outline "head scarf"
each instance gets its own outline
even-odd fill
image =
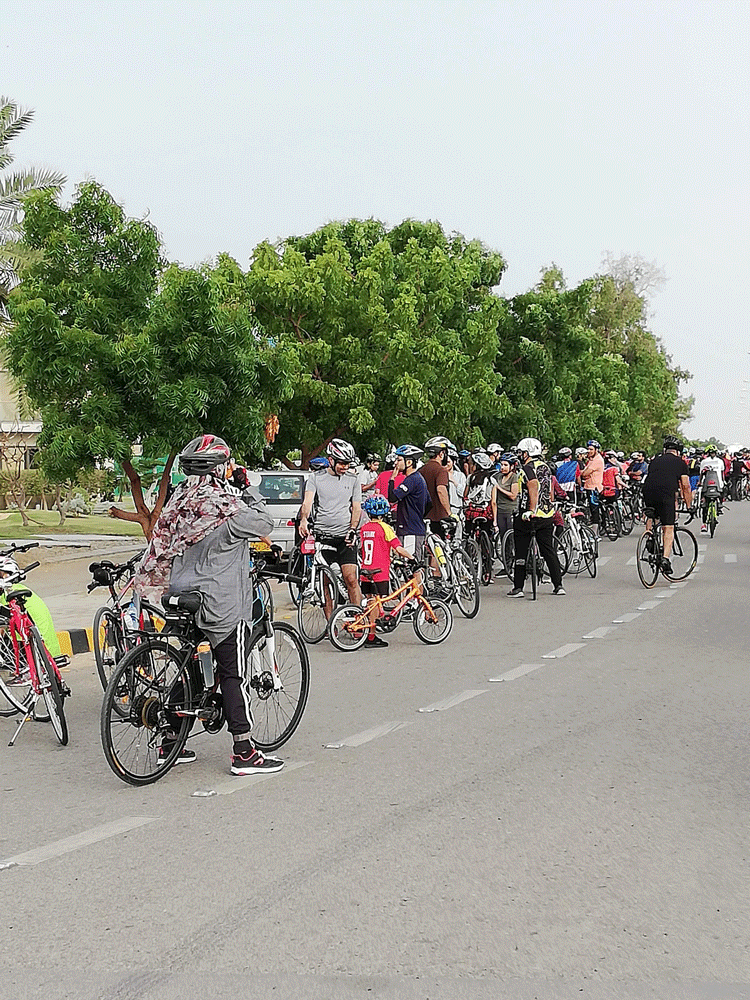
[[[246,505],[236,492],[227,490],[214,476],[190,477],[178,486],[169,502],[162,511],[155,525],[150,543],[134,579],[134,589],[137,595],[156,603],[168,588],[173,561],[190,546],[196,543],[240,510],[246,509]]]

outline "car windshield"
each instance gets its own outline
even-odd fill
[[[258,488],[260,493],[269,503],[292,504],[300,505],[303,499],[305,482],[305,476],[292,474],[288,475],[271,475],[261,474],[261,480]]]

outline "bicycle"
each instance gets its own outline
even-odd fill
[[[50,721],[60,745],[67,746],[69,735],[64,709],[64,699],[72,694],[59,670],[69,664],[69,657],[61,656],[55,659],[47,648],[41,635],[26,609],[26,601],[33,593],[26,588],[11,589],[25,578],[27,573],[41,564],[36,562],[0,581],[0,588],[5,592],[7,605],[0,607],[0,627],[6,630],[0,648],[0,666],[11,674],[7,681],[0,670],[0,691],[10,707],[6,709],[0,702],[0,717],[10,717],[16,714],[23,715],[8,745],[12,747],[27,721]],[[47,707],[48,717],[42,718],[35,710],[40,697]],[[25,551],[39,544],[32,543],[26,546],[14,547],[7,553]]]
[[[713,539],[718,522],[719,514],[719,497],[705,495],[706,507],[704,518],[704,522],[708,527],[711,536]]]
[[[492,520],[482,509],[469,506],[465,512],[464,546],[474,563],[478,577],[483,586],[488,586],[493,580],[493,561]]]
[[[164,597],[165,627],[160,636],[149,634],[125,655],[112,673],[103,700],[100,718],[100,732],[105,759],[118,778],[132,785],[145,785],[157,781],[175,764],[197,720],[206,732],[219,733],[226,723],[214,658],[194,619],[201,606],[202,596],[194,591]],[[254,744],[263,752],[276,750],[289,740],[298,727],[308,700],[310,676],[309,659],[305,645],[291,624],[271,620],[259,596],[247,647],[244,669],[249,672]],[[169,748],[164,758],[160,756],[163,745]]]
[[[605,498],[601,496],[598,498],[600,511],[601,525],[601,529],[610,541],[616,541],[620,535],[622,528],[622,519],[615,498]]]
[[[593,579],[597,574],[598,540],[591,527],[586,523],[584,511],[572,506],[562,511],[565,522],[565,526],[558,540],[558,555],[563,573],[577,576],[585,569]]]
[[[434,597],[456,603],[462,615],[467,618],[474,618],[478,614],[480,603],[479,585],[475,566],[466,549],[455,541],[457,522],[456,518],[447,518],[440,522],[445,539],[428,530],[425,536],[425,551],[431,558],[431,567],[426,572],[425,588],[427,593]]]
[[[307,643],[314,644],[320,642],[326,635],[329,618],[338,605],[348,601],[348,594],[342,579],[325,560],[323,553],[327,551],[334,552],[338,550],[323,538],[315,539],[309,534],[300,547],[301,554],[309,558],[309,563],[301,580],[300,595],[297,605],[297,621],[299,632]]]
[[[652,529],[644,531],[637,544],[636,561],[639,577],[643,586],[649,589],[654,586],[660,573],[671,582],[679,582],[686,579],[693,571],[697,563],[698,555],[698,544],[694,535],[685,527],[675,524],[673,547],[670,559],[672,570],[669,574],[664,569],[663,526],[655,519],[653,510],[646,508],[646,517],[652,520]]]
[[[387,595],[371,597],[364,608],[349,604],[341,606],[332,615],[329,626],[329,636],[334,647],[343,652],[352,651],[363,647],[370,631],[370,615],[373,610],[377,611],[381,631],[392,632],[402,620],[404,609],[411,605],[413,609],[412,625],[416,636],[425,644],[437,644],[445,640],[452,631],[453,617],[449,604],[439,599],[425,597],[423,585],[418,575],[420,571],[428,572],[429,568],[426,563],[414,563],[409,566],[415,571],[410,578]]]

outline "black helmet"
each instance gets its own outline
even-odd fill
[[[211,434],[205,434],[190,441],[179,455],[179,464],[181,469],[186,476],[203,476],[212,473],[216,467],[229,461],[231,454],[229,447],[223,439]]]
[[[667,435],[663,441],[663,446],[664,450],[674,450],[681,453],[683,449],[683,443],[680,439],[673,435]]]
[[[368,463],[381,462],[381,456],[376,453],[368,453],[365,460],[366,465]]]

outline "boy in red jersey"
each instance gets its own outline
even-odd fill
[[[363,510],[371,519],[360,527],[361,563],[362,569],[367,571],[368,575],[362,577],[361,588],[363,594],[384,596],[390,593],[390,572],[391,550],[409,561],[413,558],[406,549],[402,547],[392,528],[381,519],[389,513],[390,505],[386,499],[378,493],[364,499]],[[376,635],[376,626],[377,610],[374,606],[369,612],[370,628],[368,638],[363,648],[383,648],[389,646],[387,642]]]

